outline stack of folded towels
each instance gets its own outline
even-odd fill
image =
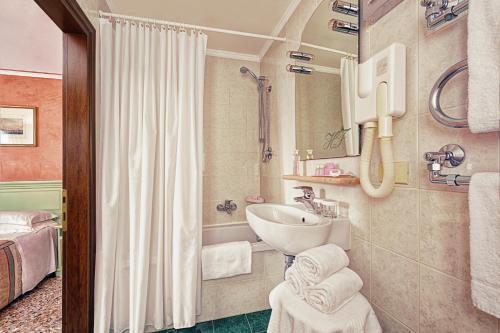
[[[295,332],[381,332],[380,326],[369,303],[359,292],[363,285],[361,278],[353,271],[348,268],[349,260],[343,249],[333,244],[329,244],[307,250],[296,256],[294,264],[285,272],[285,281],[273,290],[270,296],[270,301],[273,311],[268,331],[272,333]]]
[[[339,308],[350,300],[362,288],[363,283],[360,277],[353,271],[348,268],[349,260],[343,249],[334,244],[328,244],[326,245],[304,251],[296,257],[295,262],[286,272],[285,278],[290,288],[310,305],[321,312],[330,314],[335,312]]]

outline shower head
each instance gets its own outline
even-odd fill
[[[241,66],[243,67],[240,67],[240,73],[245,74],[247,73],[251,75],[256,82],[259,83],[259,79],[256,75],[256,74],[246,67],[245,66]]]

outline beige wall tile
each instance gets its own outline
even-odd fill
[[[497,329],[497,320],[493,317],[473,307],[470,295],[470,284],[436,271],[421,264],[420,271],[420,333],[451,332],[465,332],[485,333],[489,332],[494,333]]]
[[[257,280],[246,280],[230,281],[217,284],[216,289],[214,312],[214,316],[217,318],[229,317],[230,316],[257,311],[265,309],[268,296],[265,281],[259,279]]]
[[[265,270],[265,276],[284,275],[285,260],[284,255],[277,251],[264,251],[263,254],[263,259]]]
[[[204,224],[224,223],[245,220],[245,197],[251,194],[260,194],[260,154],[258,154],[258,117],[253,114],[258,114],[258,96],[255,82],[238,71],[241,66],[246,66],[259,75],[259,63],[211,57],[207,57],[206,65],[204,107],[204,152]],[[232,199],[237,203],[238,209],[231,215],[215,211],[215,205],[226,199]]]
[[[371,201],[372,209],[372,223],[371,230],[373,243],[413,259],[417,259],[418,255],[418,190],[414,189],[410,189],[396,188],[391,195],[383,199],[374,199]]]
[[[409,333],[414,332],[396,319],[391,316],[386,312],[377,306],[373,306],[375,313],[384,333]]]
[[[371,279],[371,245],[367,242],[363,240],[357,238],[353,238],[351,244],[351,249],[347,252],[350,262],[349,267],[359,275],[363,282],[363,287],[361,290],[362,294],[369,299],[371,298],[370,291]]]
[[[267,296],[265,302],[265,307],[268,308],[270,307],[269,302],[269,295],[272,290],[279,284],[284,281],[284,279],[283,274],[277,274],[279,275],[275,275],[267,277],[265,281],[266,294]]]
[[[261,177],[261,195],[265,198],[266,202],[275,203],[282,203],[281,190],[281,179],[274,177]]]
[[[227,199],[238,200],[244,200],[248,194],[252,194],[259,193],[260,179],[258,176],[248,177],[219,177],[205,176],[204,179],[204,200],[214,200],[219,201]]]
[[[394,161],[399,162],[409,162],[409,179],[408,184],[403,186],[415,188],[418,187],[418,158],[419,160],[418,151],[418,117],[407,114],[401,118],[393,120],[393,147]]]
[[[456,193],[441,191],[420,191],[420,258],[421,262],[463,280],[468,280],[470,277],[469,260],[469,227],[468,196],[464,193]]]
[[[217,295],[217,287],[213,280],[211,281],[202,281],[202,294],[201,298],[202,304],[202,308],[200,316],[197,317],[197,322],[202,322],[215,319],[215,305],[217,301],[216,295]]]
[[[414,331],[418,330],[418,263],[373,245],[372,250],[371,296],[372,303],[380,307]]]
[[[198,322],[222,318],[244,313],[263,310],[269,307],[268,300],[268,295],[271,289],[282,281],[283,272],[277,275],[269,275],[270,271],[268,267],[271,263],[273,258],[277,258],[276,251],[264,251],[252,253],[252,273],[228,278],[205,281],[202,282],[202,310],[201,315],[197,319]]]

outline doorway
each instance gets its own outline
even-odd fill
[[[67,192],[67,226],[64,231],[63,250],[64,254],[63,265],[64,276],[63,281],[63,332],[91,332],[93,328],[93,290],[95,250],[95,79],[96,31],[76,0],[34,0],[63,32],[63,187]]]

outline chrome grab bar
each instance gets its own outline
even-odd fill
[[[468,127],[467,118],[454,118],[449,116],[445,114],[441,108],[440,103],[440,98],[442,90],[447,83],[452,78],[456,75],[468,69],[467,58],[455,64],[447,69],[438,79],[431,91],[429,99],[429,109],[431,114],[435,120],[444,125],[449,127],[458,128],[464,128]]]

